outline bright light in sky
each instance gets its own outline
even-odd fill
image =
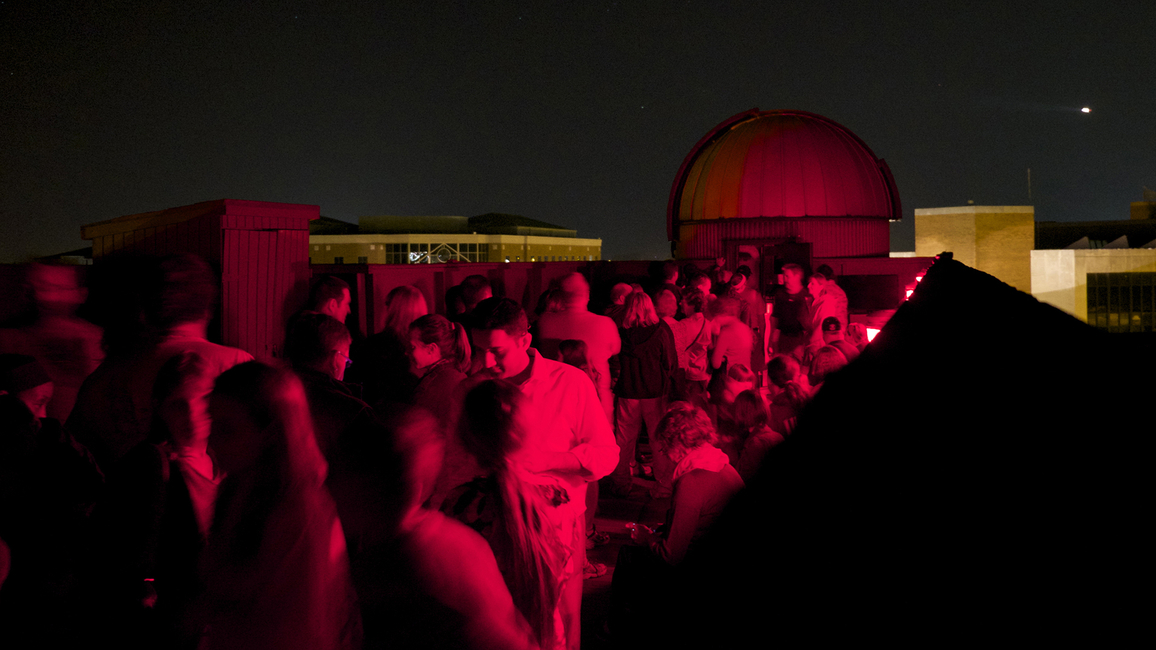
[[[1090,113],[1091,111],[1092,110],[1088,107],[1083,107],[1082,109],[1081,107],[1081,112],[1086,113]]]

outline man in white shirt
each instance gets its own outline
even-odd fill
[[[558,477],[568,490],[569,502],[561,506],[573,533],[568,576],[563,590],[561,610],[569,649],[579,648],[581,597],[585,556],[584,519],[586,484],[609,474],[618,462],[619,450],[593,384],[587,375],[579,369],[547,358],[532,349],[527,318],[521,306],[509,299],[491,298],[480,302],[473,313],[471,333],[474,354],[479,357],[482,377],[503,379],[519,386],[528,399],[527,436],[515,458],[527,471]]]

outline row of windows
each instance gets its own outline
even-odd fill
[[[465,262],[489,262],[489,255],[484,245],[470,245],[475,250],[455,250],[450,244],[435,244],[431,250],[431,244],[385,244],[384,264],[415,264],[444,263],[452,261]],[[591,255],[584,256],[530,256],[530,262],[585,261],[598,261],[598,257]],[[522,256],[511,257],[505,256],[504,262],[522,262]],[[345,258],[341,256],[334,256],[332,264],[345,264]],[[358,256],[357,264],[369,264],[368,256]],[[310,263],[313,263],[313,258],[309,257]]]
[[[1130,273],[1087,273],[1087,310],[1089,324],[1113,332],[1156,332],[1156,273],[1146,272]]]

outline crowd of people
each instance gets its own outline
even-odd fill
[[[38,321],[0,333],[0,628],[8,639],[37,639],[37,645],[84,641],[132,647],[215,648],[353,648],[402,647],[579,648],[583,580],[607,573],[586,551],[609,540],[594,524],[602,480],[606,498],[624,498],[648,485],[651,498],[671,500],[666,521],[635,523],[614,567],[611,614],[602,632],[614,641],[641,639],[662,589],[732,497],[754,478],[763,458],[791,435],[797,416],[827,375],[855,358],[867,341],[848,322],[847,298],[823,265],[804,283],[804,268],[788,263],[768,305],[745,265],[732,272],[668,264],[652,292],[625,283],[612,286],[603,314],[591,312],[588,279],[575,272],[547,288],[534,312],[495,294],[485,276],[471,276],[446,294],[446,314],[432,313],[421,290],[405,285],[388,292],[383,329],[363,339],[344,324],[352,309],[349,287],[337,277],[317,278],[306,307],[288,320],[281,363],[263,364],[244,351],[208,341],[218,282],[211,267],[193,255],[134,261],[135,284],[97,313],[103,332],[75,315],[80,293],[51,293]],[[79,352],[69,358],[43,352],[65,345]],[[29,277],[53,277],[52,270],[34,269]]]

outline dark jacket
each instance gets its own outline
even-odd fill
[[[670,392],[673,375],[678,366],[677,355],[673,333],[665,322],[660,322],[656,325],[630,328],[619,330],[622,346],[619,356],[621,371],[613,392],[617,397],[629,399],[645,399],[663,397]]]

